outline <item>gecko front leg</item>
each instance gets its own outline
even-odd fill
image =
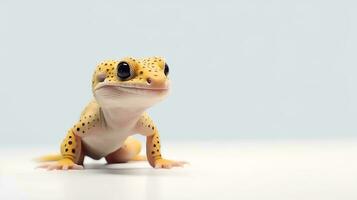
[[[68,132],[66,136],[62,141],[60,151],[61,149],[61,158],[57,161],[53,162],[45,163],[39,166],[41,168],[47,168],[48,170],[59,169],[67,170],[68,169],[81,169],[83,168],[82,163],[83,163],[84,155],[82,148],[81,142],[81,138],[73,133],[73,128],[68,131]]]
[[[154,124],[150,117],[146,114],[143,114],[140,119],[137,125],[138,129],[138,132],[146,136],[146,152],[148,161],[151,166],[155,168],[166,168],[168,169],[174,167],[182,167],[182,166],[187,163],[183,161],[177,161],[169,160],[162,158],[161,151],[161,146],[159,134],[157,128]]]
[[[68,130],[66,137],[62,141],[60,150],[61,154],[58,160],[54,162],[46,163],[38,167],[45,168],[50,170],[57,169],[61,169],[65,170],[70,169],[83,169],[84,152],[82,146],[81,137],[87,134],[89,130],[97,125],[99,121],[99,108],[96,102],[92,101],[83,111],[79,120],[73,127]]]

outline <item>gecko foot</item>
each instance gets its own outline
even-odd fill
[[[48,170],[55,170],[53,169],[60,170],[64,170],[73,169],[77,170],[79,169],[83,169],[83,166],[81,165],[76,164],[71,160],[67,158],[64,158],[60,160],[59,161],[46,163],[43,164],[38,166],[37,168],[44,168]]]
[[[186,164],[188,164],[187,162],[183,161],[176,161],[163,159],[159,159],[155,161],[155,165],[154,167],[158,169],[158,168],[162,168],[169,169],[173,167],[182,167]]]

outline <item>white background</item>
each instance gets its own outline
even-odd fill
[[[58,1],[4,1],[0,2],[0,58],[1,76],[0,80],[1,106],[0,125],[1,144],[56,144],[72,125],[85,105],[91,98],[90,81],[95,65],[104,59],[119,59],[128,55],[139,57],[157,55],[165,56],[171,70],[172,92],[170,97],[150,111],[165,139],[185,139],[278,138],[348,138],[356,136],[357,90],[356,68],[357,22],[356,3],[352,1],[241,1]]]
[[[316,0],[288,1],[284,0],[216,1],[113,1],[68,1],[30,1],[0,0],[0,7],[0,159],[0,199],[143,199],[280,199],[315,200],[356,199],[356,164],[357,100],[356,58],[357,48],[357,3],[353,1],[328,1]],[[82,109],[91,98],[90,81],[95,65],[104,59],[119,59],[125,56],[142,56],[163,55],[169,64],[172,83],[172,92],[168,99],[149,110],[160,130],[164,156],[170,159],[186,160],[192,164],[182,169],[162,170],[151,169],[146,162],[117,165],[104,165],[104,161],[86,160],[84,171],[49,171],[36,170],[31,158],[52,152],[58,152],[59,144],[66,132],[78,118]]]

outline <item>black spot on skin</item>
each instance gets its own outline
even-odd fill
[[[107,73],[109,70],[110,69],[106,69]]]
[[[147,126],[150,128],[150,125]]]
[[[140,71],[140,74],[143,74],[143,71]]]
[[[157,152],[159,152],[159,149],[157,149]]]
[[[68,152],[68,149],[66,147],[65,152]]]
[[[63,145],[66,147],[67,145],[68,144]]]
[[[68,141],[68,144],[71,145],[72,143],[72,141]]]
[[[80,128],[77,128],[77,131],[80,131]]]
[[[93,116],[89,115],[90,118]]]
[[[154,151],[150,152],[153,154],[156,152]]]
[[[103,64],[106,66],[107,66],[107,63]]]
[[[72,138],[72,136],[69,136],[69,138]]]
[[[156,147],[156,144],[154,144],[153,147]]]
[[[72,153],[75,153],[75,149],[72,149]]]
[[[82,131],[82,133],[85,133],[85,131]]]
[[[152,130],[154,130],[154,126],[153,125]]]
[[[82,126],[85,126],[85,123],[82,123]]]

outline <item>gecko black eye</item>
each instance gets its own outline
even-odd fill
[[[117,74],[120,79],[124,80],[130,77],[131,75],[131,70],[129,64],[126,62],[120,62],[118,65],[117,70]]]
[[[169,73],[169,68],[167,64],[165,62],[164,74],[167,76]]]

